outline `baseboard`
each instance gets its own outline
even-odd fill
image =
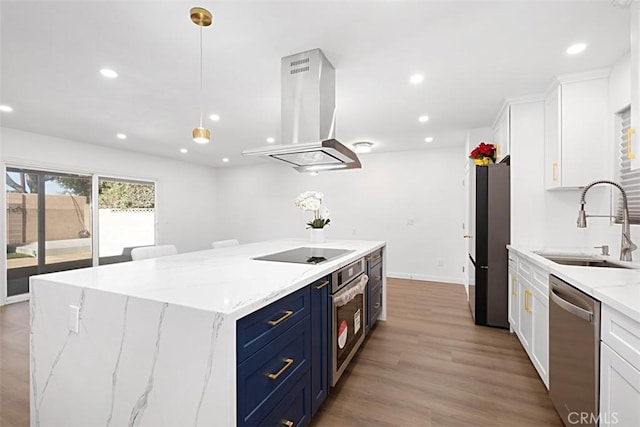
[[[441,276],[429,275],[417,274],[405,273],[391,272],[387,272],[387,277],[403,279],[415,280],[426,281],[439,282],[455,284],[464,285],[464,279],[459,277]]]

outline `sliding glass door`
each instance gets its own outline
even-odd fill
[[[29,293],[28,279],[31,275],[92,266],[92,177],[87,175],[78,175],[13,168],[7,168],[6,177],[7,287],[7,298]]]

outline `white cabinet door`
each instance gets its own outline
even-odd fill
[[[611,177],[605,161],[608,151],[603,141],[608,141],[608,71],[602,71],[559,78],[560,84],[546,95],[545,102],[545,184],[547,189],[562,188],[579,188],[599,179],[607,179]]]
[[[508,104],[503,110],[497,120],[493,128],[494,144],[496,148],[496,162],[507,156],[510,152],[510,108]]]
[[[518,275],[519,292],[518,305],[518,317],[517,334],[523,346],[531,358],[531,350],[533,331],[532,301],[533,297],[533,293],[531,289],[531,285],[520,275]]]
[[[518,326],[519,308],[519,290],[517,274],[514,269],[510,268],[509,271],[509,281],[510,287],[509,292],[508,315],[508,319],[511,331],[516,331]]]
[[[548,349],[549,343],[549,330],[548,295],[544,294],[535,287],[529,299],[531,306],[533,321],[533,329],[531,343],[530,357],[546,387],[549,387],[548,377],[549,353]]]
[[[559,85],[549,93],[545,100],[545,184],[547,189],[556,188],[561,185],[560,156],[561,149],[560,144],[561,127],[560,118],[561,86]]]
[[[640,371],[630,364],[603,342],[601,346],[601,373],[600,396],[600,427],[615,426],[640,426]]]

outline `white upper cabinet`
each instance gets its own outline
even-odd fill
[[[496,148],[496,162],[498,162],[510,153],[510,108],[509,104],[505,104],[493,127],[493,143]]]
[[[559,77],[556,83],[545,95],[545,184],[547,189],[574,188],[583,187],[593,181],[607,177],[609,162],[607,156],[606,141],[611,140],[608,136],[608,80],[609,70],[598,71]]]

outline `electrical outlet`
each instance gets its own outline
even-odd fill
[[[444,260],[442,259],[438,259],[437,262],[437,266],[440,267],[444,266]]]

